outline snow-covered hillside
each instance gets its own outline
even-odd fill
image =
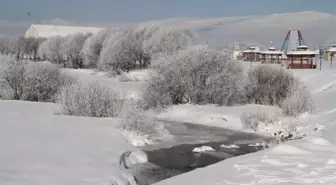
[[[263,184],[267,185],[276,184],[288,185],[305,184],[314,184],[332,185],[336,183],[336,139],[334,135],[336,132],[336,69],[323,69],[322,71],[316,70],[294,70],[295,75],[305,82],[312,93],[317,105],[318,113],[311,115],[303,115],[295,120],[305,126],[298,130],[303,133],[311,132],[311,134],[301,140],[296,140],[281,144],[260,152],[232,158],[208,167],[200,169],[157,183],[161,185],[185,184],[186,185],[211,185],[215,184],[220,185],[244,185]]]

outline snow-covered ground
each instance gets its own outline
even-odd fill
[[[269,149],[259,152],[228,159],[219,163],[200,169],[156,183],[162,185],[166,185],[181,184],[182,181],[184,185],[244,185],[263,184],[267,185],[278,184],[286,185],[307,184],[315,184],[332,185],[336,184],[336,137],[334,136],[336,132],[336,69],[323,69],[322,71],[316,70],[293,70],[294,74],[304,81],[313,94],[318,110],[317,114],[311,115],[302,115],[294,121],[305,125],[298,130],[303,133],[312,132],[308,136],[302,139],[292,141],[272,147]],[[212,116],[206,112],[200,112],[201,108],[188,109],[188,115],[200,115],[200,117],[190,118],[195,120],[200,119],[208,120]],[[176,109],[186,110],[185,107],[176,107],[171,109],[165,114],[171,117],[178,112]],[[231,126],[237,122],[235,128],[240,129],[238,121],[231,118],[232,124],[225,125],[224,121],[220,122],[218,118],[217,125]],[[223,111],[221,115],[220,112],[216,117],[224,114],[227,120],[230,120],[227,111]],[[176,115],[177,119],[188,119],[182,115]],[[197,112],[199,114],[192,114]]]
[[[146,71],[132,71],[128,74],[122,74],[126,76],[123,77],[119,76],[113,77],[107,73],[105,72],[96,71],[91,69],[63,69],[64,72],[69,75],[76,78],[85,83],[90,82],[96,83],[94,82],[96,82],[108,87],[120,93],[124,96],[129,98],[133,98],[138,99],[141,95],[143,84],[143,80],[144,82],[147,78],[148,80],[149,71],[145,70]],[[124,78],[128,79],[128,81],[124,83],[121,79]]]
[[[272,112],[280,111],[280,109],[275,107],[270,106],[256,105],[248,105],[232,107],[221,106],[211,105],[198,105],[186,104],[182,105],[171,106],[166,110],[157,115],[157,118],[164,120],[186,122],[211,126],[220,127],[238,130],[245,130],[240,120],[240,116],[245,112],[248,112],[252,110],[256,110],[260,109],[265,110]]]
[[[120,155],[126,150],[133,149],[115,127],[116,120],[110,118],[104,119],[64,116],[54,114],[60,107],[56,104],[27,102],[19,101],[8,101],[0,100],[0,185],[7,185],[93,185],[110,185],[117,180],[127,182],[127,180],[133,178],[129,173],[125,173],[118,165]],[[127,183],[118,183],[122,185]]]

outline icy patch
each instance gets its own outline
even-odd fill
[[[208,146],[203,146],[201,147],[195,148],[191,151],[194,153],[203,153],[209,151],[210,152],[214,152],[215,151],[212,147]]]
[[[227,145],[223,144],[219,146],[222,148],[230,149],[234,149],[241,148],[237,145],[232,145],[234,144],[230,145]]]

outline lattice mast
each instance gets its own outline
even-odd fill
[[[286,53],[288,52],[290,43],[294,43],[292,39],[291,41],[291,32],[293,31],[297,32],[297,37],[295,39],[297,43],[298,41],[298,46],[306,45],[301,32],[299,29],[295,30],[290,29],[287,33],[285,39],[281,48],[281,52],[282,50],[285,54]]]

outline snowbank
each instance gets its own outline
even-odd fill
[[[247,111],[259,109],[269,109],[269,111],[279,111],[279,109],[275,107],[259,105],[248,105],[232,107],[221,106],[211,105],[199,105],[186,104],[182,105],[178,105],[170,107],[164,112],[161,113],[156,117],[160,119],[172,121],[187,122],[206,125],[233,129],[240,130],[245,130],[240,120],[240,115]]]
[[[118,183],[118,185],[127,185],[135,179],[126,171],[120,169],[118,164],[120,155],[126,150],[130,150],[134,148],[126,141],[122,135],[114,126],[117,124],[115,119],[108,118],[104,119],[80,117],[54,115],[54,111],[58,109],[59,105],[47,103],[40,103],[17,101],[0,101],[0,184],[51,185],[63,184],[80,185],[109,185]]]

